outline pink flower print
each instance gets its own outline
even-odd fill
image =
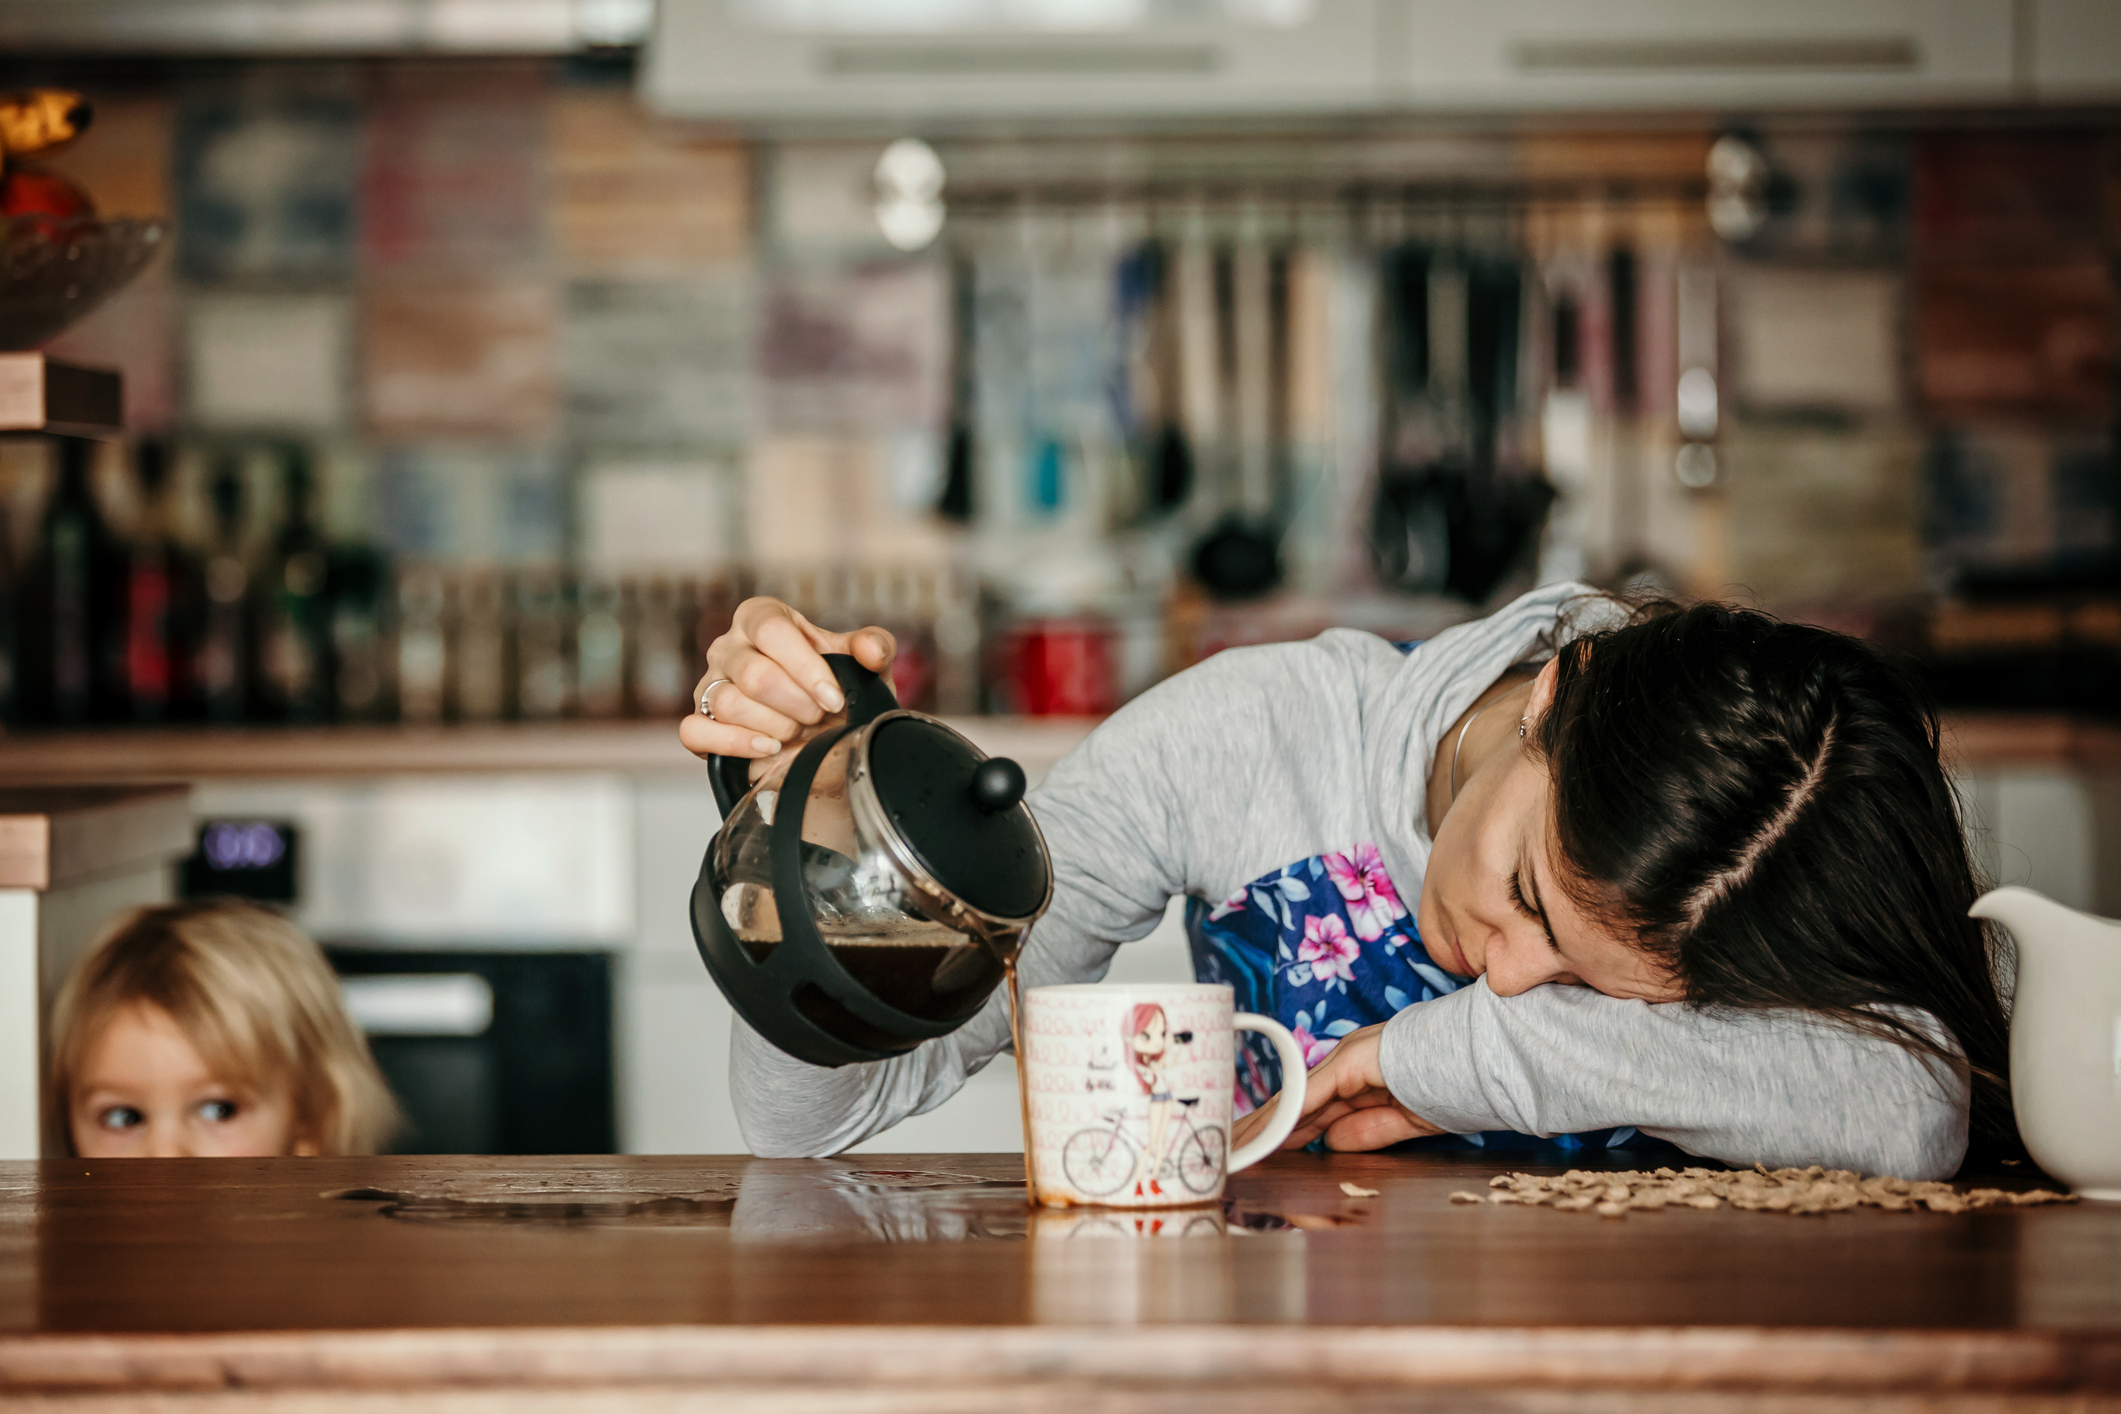
[[[1303,1055],[1307,1069],[1314,1067],[1338,1046],[1338,1038],[1321,1039],[1312,1035],[1307,1026],[1300,1022],[1293,1028],[1292,1033]]]
[[[1243,909],[1247,900],[1247,888],[1241,885],[1231,896],[1211,909],[1208,916],[1211,921],[1218,920]]]
[[[1303,942],[1299,943],[1298,956],[1300,961],[1311,964],[1313,977],[1319,981],[1333,976],[1351,984],[1354,980],[1351,963],[1361,954],[1359,944],[1349,934],[1337,915],[1313,915],[1305,919]]]
[[[1350,855],[1330,853],[1323,856],[1324,867],[1345,901],[1357,937],[1365,941],[1377,940],[1392,922],[1408,915],[1385,869],[1377,846],[1367,841],[1357,846]]]

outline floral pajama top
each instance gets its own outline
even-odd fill
[[[1237,1008],[1274,1018],[1292,1032],[1309,1066],[1316,1066],[1348,1034],[1471,983],[1435,964],[1373,841],[1287,865],[1256,880],[1217,904],[1188,899],[1186,929],[1198,979],[1233,986]],[[1666,1142],[1625,1127],[1543,1138],[1506,1131],[1434,1136],[1411,1141],[1404,1147],[1573,1150],[1607,1147],[1674,1149]],[[1241,1033],[1234,1101],[1240,1115],[1263,1103],[1280,1088],[1280,1065],[1272,1047],[1257,1033]]]

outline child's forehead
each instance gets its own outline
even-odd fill
[[[209,1069],[189,1035],[165,1009],[149,1001],[134,1000],[113,1008],[91,1038],[84,1056],[84,1078],[90,1078],[95,1071],[115,1069],[134,1070],[147,1069],[162,1074]]]
[[[212,1083],[239,1085],[243,1080],[228,1063],[216,1064],[173,1015],[151,1000],[133,999],[115,1007],[92,1037],[83,1055],[79,1078],[82,1085],[120,1084],[180,1087]]]

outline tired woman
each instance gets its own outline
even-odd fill
[[[1986,930],[1966,914],[1978,893],[1927,697],[1902,670],[1856,639],[1717,604],[1633,606],[1561,584],[1410,648],[1356,631],[1222,653],[1145,693],[1095,730],[1029,798],[1053,854],[1056,892],[1022,953],[1024,985],[1094,981],[1183,894],[1197,972],[1295,1031],[1314,1068],[1296,1142],[1359,1150],[1397,1143],[1578,1148],[1661,1141],[1726,1163],[1825,1164],[1921,1179],[1951,1175],[1974,1139],[2011,1142],[2005,1031]],[[738,1021],[731,1058],[735,1105],[746,1139],[759,1155],[832,1154],[942,1103],[1009,1043],[1002,996],[958,1030],[889,1060],[824,1070],[783,1055]],[[845,651],[881,671],[894,648],[882,629],[827,633],[776,601],[753,599],[709,652],[703,707],[679,732],[695,753],[771,758],[843,705],[820,654]],[[1272,1055],[1242,1052],[1239,1109],[1277,1088]]]

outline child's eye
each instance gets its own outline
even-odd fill
[[[210,1122],[226,1122],[235,1118],[238,1112],[237,1102],[225,1099],[203,1101],[199,1107],[199,1113],[202,1118]]]
[[[144,1115],[134,1107],[120,1105],[107,1107],[97,1115],[97,1122],[101,1127],[111,1130],[123,1130],[139,1126],[144,1122]]]

